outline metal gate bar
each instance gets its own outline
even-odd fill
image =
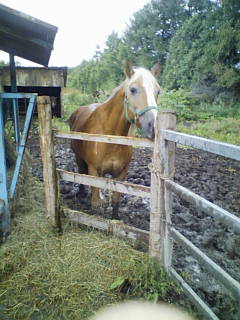
[[[208,272],[223,284],[233,295],[239,302],[240,298],[240,283],[234,279],[225,271],[213,261],[179,232],[171,226],[171,219],[172,203],[171,198],[173,193],[195,206],[198,209],[208,214],[232,229],[235,233],[240,234],[240,219],[236,216],[220,207],[203,198],[184,187],[172,181],[172,178],[165,173],[168,169],[168,163],[167,159],[168,151],[168,145],[173,142],[188,146],[236,160],[240,160],[240,146],[230,144],[181,133],[170,130],[161,129],[160,139],[162,140],[161,156],[163,167],[161,175],[161,180],[164,187],[163,207],[162,214],[164,234],[171,246],[165,244],[165,239],[163,236],[161,240],[163,244],[162,250],[163,256],[162,261],[166,270],[180,285],[189,298],[191,299],[201,313],[208,319],[213,320],[217,320],[218,318],[209,307],[172,267],[170,258],[168,257],[172,255],[172,242],[175,241],[185,248],[206,268]]]
[[[236,298],[240,300],[240,284],[234,279],[226,272],[198,248],[194,245],[185,237],[173,227],[170,228],[170,233],[174,240],[178,243],[179,243],[191,253],[203,266],[205,266],[208,271],[217,279],[227,288],[229,289]]]
[[[235,145],[221,142],[208,139],[196,136],[194,136],[174,131],[168,130],[161,130],[161,134],[163,138],[169,141],[175,142],[183,145],[199,149],[219,155],[227,157],[236,160],[240,160],[240,146]]]
[[[196,307],[201,313],[203,315],[208,319],[211,320],[219,320],[219,319],[208,306],[194,291],[185,281],[171,266],[168,270],[169,273],[174,280],[179,283],[180,286],[187,295],[189,297]]]
[[[2,104],[2,98],[0,94],[0,220],[1,224],[0,227],[0,231],[2,231],[2,235],[3,241],[5,240],[10,229],[9,224],[9,204],[8,200],[7,181],[7,176],[6,155],[5,148],[4,127],[4,118]]]
[[[25,119],[24,127],[18,148],[18,154],[15,167],[14,173],[12,178],[12,182],[10,188],[10,198],[12,199],[14,195],[18,178],[22,160],[25,148],[28,135],[32,118],[34,110],[36,103],[36,98],[37,94],[33,94],[30,98]]]
[[[229,227],[232,228],[235,233],[240,234],[240,218],[234,215],[220,207],[205,199],[186,188],[170,180],[165,180],[166,186],[168,188],[180,197],[193,205],[198,209],[210,215],[216,219],[217,220]]]

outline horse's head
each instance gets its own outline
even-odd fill
[[[127,77],[125,84],[125,116],[128,121],[137,125],[137,127],[141,128],[143,133],[145,137],[152,139],[154,138],[154,130],[157,113],[157,98],[160,91],[160,87],[156,79],[161,69],[159,64],[154,65],[151,70],[140,68],[134,69],[128,61],[125,66],[125,73]]]

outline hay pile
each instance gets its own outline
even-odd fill
[[[0,320],[17,319],[86,319],[101,307],[130,297],[170,301],[178,296],[178,291],[159,266],[150,261],[146,254],[134,250],[128,243],[99,232],[80,229],[66,221],[63,225],[63,235],[58,235],[50,228],[44,216],[44,205],[42,185],[30,177],[21,180],[15,203],[11,206],[15,216],[12,222],[12,232],[6,243],[1,245],[0,250]]]

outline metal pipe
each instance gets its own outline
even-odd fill
[[[191,300],[196,306],[200,313],[204,315],[207,319],[212,320],[219,320],[219,319],[212,311],[207,305],[193,290],[184,280],[173,268],[169,268],[168,272],[169,272],[173,279],[178,282],[182,289],[185,293]]]
[[[198,209],[210,215],[216,219],[217,220],[229,227],[232,228],[235,233],[240,234],[240,218],[234,215],[218,206],[203,198],[193,192],[182,186],[170,180],[165,180],[166,186],[168,188],[171,190],[181,198],[185,200],[193,205]]]
[[[198,248],[194,245],[185,237],[174,228],[172,227],[171,226],[170,231],[171,235],[176,242],[179,243],[191,253],[207,270],[227,288],[231,291],[234,296],[239,300],[240,298],[240,286],[239,282],[234,279],[226,272]]]
[[[18,150],[20,142],[20,135],[19,118],[19,114],[18,101],[15,97],[13,100],[13,108],[14,132],[16,147],[17,153],[18,151]],[[10,71],[11,87],[11,91],[14,93],[18,92],[17,91],[16,71],[15,64],[14,54],[12,53],[9,54],[10,62]]]
[[[240,160],[240,146],[212,140],[200,137],[169,130],[161,130],[161,134],[162,134],[164,139],[178,143],[187,146],[199,149],[219,155],[227,157],[236,160]]]

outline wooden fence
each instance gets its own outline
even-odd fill
[[[53,136],[51,124],[51,110],[50,105],[45,97],[39,97],[38,106],[41,148],[43,162],[47,216],[53,226],[61,229],[60,215],[62,210],[73,221],[102,230],[107,230],[116,235],[149,242],[149,253],[152,257],[156,257],[163,264],[165,269],[180,285],[202,314],[208,319],[219,319],[212,311],[175,270],[172,265],[172,249],[174,240],[189,251],[191,255],[231,292],[239,301],[240,297],[240,284],[174,228],[171,223],[172,207],[172,193],[189,202],[198,209],[205,212],[240,234],[240,219],[232,214],[181,186],[173,181],[175,157],[175,147],[176,143],[196,148],[240,161],[240,147],[211,140],[180,133],[174,131],[176,126],[176,115],[171,112],[162,112],[158,114],[157,120],[155,142],[146,139],[100,135],[71,132],[55,132],[56,138],[78,139],[153,148],[153,160],[150,166],[151,174],[151,187],[147,187],[114,180],[69,172],[56,168],[53,143]],[[150,232],[125,225],[121,222],[110,220],[65,208],[61,208],[59,203],[58,178],[73,182],[84,184],[138,196],[150,198]]]

